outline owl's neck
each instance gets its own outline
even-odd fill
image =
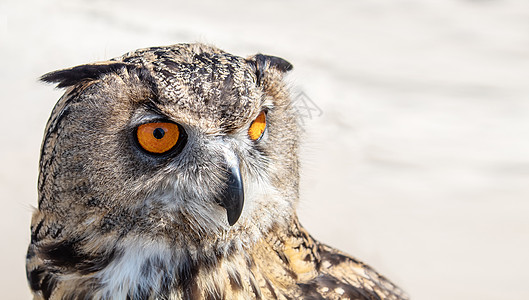
[[[225,253],[215,252],[208,253],[187,249],[171,250],[164,245],[133,243],[118,257],[113,260],[108,266],[96,275],[101,286],[95,297],[125,298],[130,295],[134,299],[145,299],[155,295],[178,299],[190,299],[219,298],[234,299],[239,297],[252,298],[258,295],[271,298],[296,280],[315,277],[319,258],[316,244],[294,217],[286,228],[274,227],[255,244],[238,250],[229,250]]]
[[[31,263],[38,267],[28,269],[28,277],[34,291],[51,299],[124,299],[128,298],[137,299],[202,299],[206,298],[247,299],[260,295],[266,298],[273,298],[287,290],[296,290],[295,281],[300,280],[308,281],[316,276],[320,263],[319,246],[298,223],[297,217],[293,216],[288,223],[274,225],[259,239],[253,243],[241,247],[215,248],[210,246],[208,251],[195,246],[187,248],[176,248],[165,242],[139,237],[131,238],[125,237],[107,251],[87,253],[81,251],[84,247],[73,242],[33,245],[28,252]]]

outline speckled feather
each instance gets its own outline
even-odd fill
[[[408,299],[401,290],[368,266],[349,256],[314,240],[299,224],[295,210],[298,202],[299,169],[297,156],[300,132],[297,119],[283,75],[293,67],[281,58],[259,54],[245,59],[204,44],[181,44],[172,46],[141,49],[109,61],[66,69],[44,75],[42,79],[68,89],[55,107],[48,122],[42,146],[38,187],[40,204],[33,217],[26,265],[28,281],[36,299]],[[157,156],[142,152],[134,138],[135,128],[141,123],[164,120],[180,124],[187,134],[187,140],[180,150]],[[226,189],[227,176],[223,165],[226,157],[236,157],[240,162],[240,170],[244,183],[245,202],[241,216],[233,226],[228,225],[225,209],[216,200]],[[247,137],[248,127],[262,110],[267,113],[267,128],[261,140],[253,141]]]

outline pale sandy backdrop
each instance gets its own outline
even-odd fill
[[[114,57],[136,48],[202,40],[243,56],[260,52],[284,57],[294,64],[295,69],[289,77],[296,89],[303,92],[321,111],[305,119],[301,201],[299,212],[302,221],[314,236],[367,262],[407,290],[414,299],[529,299],[529,1],[457,1],[389,1],[367,0],[345,1],[203,1],[184,3],[173,1],[48,1],[0,0],[0,143],[1,254],[0,280],[2,299],[28,299],[30,295],[25,283],[24,258],[28,241],[31,206],[36,205],[36,181],[39,149],[46,120],[61,92],[36,81],[38,76],[51,70]]]

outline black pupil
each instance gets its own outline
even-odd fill
[[[165,135],[165,131],[161,128],[155,128],[153,132],[153,136],[157,139],[161,139]]]

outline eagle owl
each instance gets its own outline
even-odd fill
[[[36,299],[406,299],[406,295],[396,286],[365,264],[312,238],[299,223],[296,213],[299,184],[298,148],[300,127],[283,77],[293,66],[279,57],[258,54],[248,58],[242,58],[205,44],[179,44],[137,50],[111,60],[52,72],[42,76],[43,81],[56,83],[66,91],[54,108],[45,130],[41,152],[38,188],[38,208],[32,217],[31,238],[26,263],[27,279]]]

